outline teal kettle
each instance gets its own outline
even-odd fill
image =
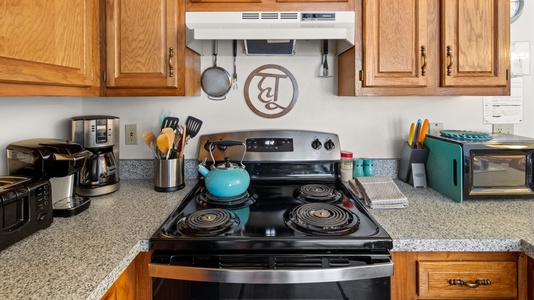
[[[210,153],[213,163],[210,170],[205,166],[205,161],[198,165],[198,170],[201,175],[205,177],[205,187],[210,194],[217,197],[226,198],[236,197],[246,192],[250,183],[250,174],[246,171],[242,162],[246,152],[246,146],[244,143],[236,141],[218,141],[214,142],[211,142],[209,146]],[[225,157],[225,161],[217,165],[213,157],[212,150],[216,145],[224,149],[227,147],[236,146],[244,146],[244,152],[239,165],[230,161],[231,157]]]

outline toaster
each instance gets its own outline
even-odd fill
[[[49,181],[45,179],[36,179],[31,177],[21,176],[0,176],[0,251],[32,234],[40,230],[50,226],[53,220],[51,194],[51,185]]]

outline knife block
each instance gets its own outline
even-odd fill
[[[427,157],[428,159],[429,149],[424,147],[420,149],[410,147],[406,141],[403,145],[399,166],[398,177],[401,181],[405,182],[415,187],[426,187],[426,170],[425,172]]]

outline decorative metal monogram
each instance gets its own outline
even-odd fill
[[[297,82],[295,78],[291,72],[282,66],[272,64],[268,64],[257,68],[249,75],[245,83],[244,95],[247,104],[254,113],[265,118],[278,118],[287,114],[295,105],[299,94]]]

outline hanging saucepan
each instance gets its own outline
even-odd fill
[[[231,81],[231,77],[229,73],[223,68],[217,66],[218,41],[214,41],[214,49],[213,53],[214,65],[204,71],[201,77],[201,87],[211,100],[224,100],[232,85]]]

